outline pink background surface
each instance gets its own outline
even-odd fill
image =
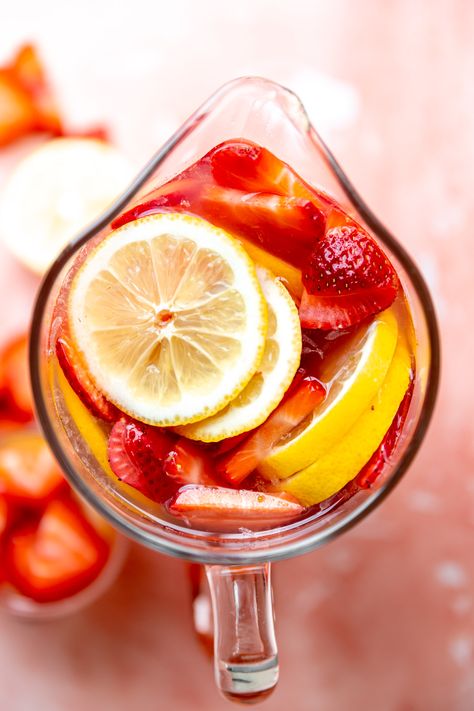
[[[473,297],[474,137],[472,78],[474,74],[474,5],[467,0],[361,2],[301,0],[241,0],[237,3],[136,0],[117,10],[118,3],[84,0],[80,3],[18,1],[1,14],[0,61],[7,58],[21,41],[32,39],[40,46],[66,114],[76,126],[99,121],[110,125],[118,142],[139,167],[182,120],[222,82],[242,74],[262,74],[290,86],[301,96],[315,123],[367,201],[414,255],[434,292],[444,341],[444,374],[435,419],[422,450],[404,481],[381,508],[349,534],[320,551],[276,566],[274,576],[282,675],[280,686],[266,705],[267,711],[296,710],[472,711],[474,707],[474,578],[471,541],[474,529],[473,357],[474,336],[469,317]],[[180,711],[229,708],[213,688],[211,667],[192,635],[183,564],[135,547],[117,585],[105,598],[74,618],[35,626],[0,615],[0,709],[11,711],[88,711],[173,708]],[[0,249],[1,342],[27,324],[37,282]],[[16,147],[0,155],[0,182],[26,146]]]

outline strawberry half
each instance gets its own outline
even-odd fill
[[[85,518],[77,504],[72,500],[53,500],[46,508],[38,524],[27,523],[13,531],[5,546],[5,566],[8,579],[20,593],[42,603],[51,602],[71,596],[88,586],[98,575],[106,563],[110,548]]]
[[[198,485],[218,486],[219,483],[214,475],[212,462],[208,454],[204,451],[203,447],[196,444],[185,438],[180,438],[169,453],[163,463],[163,469],[166,475],[168,476],[179,485],[193,484]]]
[[[386,464],[389,460],[398,442],[406,420],[412,397],[414,387],[413,380],[410,384],[391,425],[382,442],[371,458],[359,473],[355,480],[356,484],[361,488],[370,488],[375,481],[381,474]]]
[[[341,329],[356,325],[365,319],[389,307],[396,297],[399,286],[397,274],[386,256],[374,241],[362,229],[346,226],[334,228],[328,231],[323,239],[315,245],[307,268],[303,275],[304,290],[300,307],[300,319],[303,327],[323,330]]]
[[[41,508],[61,491],[67,489],[67,484],[59,467],[44,439],[38,434],[29,431],[6,438],[0,445],[0,494],[9,502],[19,505],[36,508]]]
[[[299,504],[278,496],[247,490],[238,490],[219,487],[195,486],[182,487],[169,507],[170,512],[176,516],[186,519],[188,523],[196,527],[219,532],[231,532],[243,528],[250,528],[254,530],[268,529],[288,523],[303,512],[304,508]]]
[[[238,485],[253,471],[257,468],[261,461],[269,455],[274,447],[282,437],[288,434],[323,401],[326,393],[324,386],[315,378],[310,376],[303,379],[297,390],[282,402],[262,425],[256,429],[250,437],[227,457],[221,460],[217,467],[218,472],[229,482]]]
[[[112,404],[97,387],[90,377],[86,368],[79,355],[74,348],[68,335],[67,328],[62,327],[56,342],[56,355],[61,368],[71,387],[91,413],[95,416],[107,422],[114,422],[122,415],[121,411]]]
[[[108,448],[108,458],[112,470],[119,480],[136,489],[146,496],[154,501],[163,503],[171,498],[176,492],[179,486],[178,482],[169,477],[164,471],[164,463],[170,452],[174,450],[175,438],[170,434],[156,427],[123,417],[116,422],[109,435]]]
[[[27,422],[33,420],[33,398],[31,389],[28,362],[28,336],[20,336],[8,344],[3,350],[0,356],[0,385],[1,397],[0,414],[4,419],[19,422]]]

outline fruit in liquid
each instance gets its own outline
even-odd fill
[[[163,515],[188,525],[213,531],[260,530],[290,523],[311,512],[326,510],[364,487],[370,487],[385,468],[399,440],[410,404],[414,374],[413,329],[408,306],[396,271],[376,241],[330,197],[306,184],[290,167],[262,147],[240,138],[221,144],[162,186],[157,186],[113,221],[112,231],[80,252],[58,297],[51,335],[51,366],[64,397],[58,411],[77,430],[114,485],[135,502],[158,505]]]

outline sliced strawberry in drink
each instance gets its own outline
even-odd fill
[[[212,461],[208,454],[204,451],[203,447],[185,438],[180,438],[169,452],[163,463],[163,467],[165,474],[173,479],[177,484],[182,485],[190,484],[201,485],[218,486],[219,482],[214,475]]]
[[[354,227],[337,227],[328,231],[323,239],[315,245],[308,267],[303,275],[304,290],[300,307],[300,318],[302,327],[327,330],[348,328],[389,307],[396,297],[399,286],[398,277],[391,263],[375,242],[363,231]]]
[[[71,596],[88,586],[98,575],[106,563],[110,548],[85,518],[77,504],[71,500],[53,500],[46,508],[38,524],[27,523],[13,531],[6,545],[5,562],[7,577],[20,593],[39,602],[51,602]]]
[[[211,168],[214,179],[221,185],[249,192],[262,191],[280,195],[298,197],[312,201],[319,207],[323,209],[328,207],[330,203],[329,199],[318,193],[303,181],[292,168],[265,148],[245,139],[238,139],[225,142],[216,147],[210,154]]]
[[[191,525],[208,530],[222,532],[234,531],[240,528],[250,528],[254,530],[267,529],[286,524],[302,513],[304,509],[301,505],[281,497],[254,491],[232,489],[220,487],[194,486],[182,487],[169,507],[170,512],[176,516],[186,519]]]
[[[114,223],[115,228],[131,220],[157,212],[169,210],[182,211],[199,216],[237,236],[245,237],[276,256],[300,268],[306,265],[314,242],[322,238],[324,234],[325,222],[323,213],[308,200],[300,198],[287,197],[266,193],[245,193],[241,191],[209,184],[188,186],[182,182],[175,184],[176,190],[162,194],[132,209],[117,219]]]
[[[108,448],[108,458],[112,470],[119,480],[133,487],[152,500],[163,503],[171,498],[177,491],[179,483],[168,476],[164,471],[164,462],[175,445],[175,436],[159,428],[123,417],[116,422],[109,435]]]
[[[371,458],[356,477],[355,482],[360,488],[370,488],[383,471],[386,464],[389,460],[398,442],[404,426],[412,398],[414,386],[412,381],[410,384],[391,425],[382,442]]]
[[[107,422],[114,422],[122,415],[121,411],[112,404],[97,387],[90,377],[86,368],[79,355],[74,348],[68,335],[66,328],[62,328],[56,342],[56,356],[63,372],[71,387],[91,413],[95,416]]]
[[[2,403],[1,413],[5,419],[20,422],[27,422],[33,419],[33,402],[28,365],[28,341],[27,336],[20,336],[8,344],[0,355],[0,388],[1,394],[0,399]]]
[[[225,479],[233,484],[238,485],[253,471],[257,468],[261,461],[267,457],[281,438],[288,434],[323,401],[326,393],[325,389],[321,382],[312,376],[303,379],[297,390],[282,402],[261,426],[257,428],[248,439],[228,456],[218,463],[217,470]]]
[[[20,434],[10,436],[0,444],[0,495],[9,501],[19,505],[36,508],[42,507],[62,490],[67,490],[67,484],[59,467],[44,439],[38,434],[31,432],[25,432]]]

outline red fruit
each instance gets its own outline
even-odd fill
[[[326,196],[316,191],[303,181],[289,166],[266,149],[250,141],[238,139],[221,144],[211,151],[210,157],[212,174],[217,183],[224,186],[248,192],[267,192],[283,196],[300,198],[311,201],[317,207],[326,212],[332,206],[332,201]]]
[[[383,470],[398,442],[404,426],[412,398],[414,386],[411,382],[394,418],[394,419],[382,442],[371,458],[359,473],[355,480],[356,484],[361,488],[370,488],[383,471]]]
[[[186,519],[188,523],[196,527],[219,532],[234,531],[240,528],[250,528],[254,530],[267,529],[286,524],[302,513],[304,509],[300,504],[292,502],[280,497],[254,491],[229,489],[221,487],[189,486],[181,489],[169,507],[170,512],[176,516]]]
[[[68,335],[67,329],[63,327],[56,342],[56,353],[58,360],[63,372],[71,387],[93,415],[107,422],[115,422],[122,414],[104,395],[95,385],[89,375],[88,372],[79,355],[74,348]]]
[[[305,199],[279,196],[261,192],[257,193],[247,193],[210,184],[186,183],[175,183],[175,191],[160,195],[132,209],[117,219],[114,223],[115,228],[133,219],[165,210],[181,211],[197,215],[237,236],[245,237],[277,256],[301,268],[307,263],[313,243],[323,236],[325,223],[323,213],[311,202]]]
[[[169,453],[163,463],[163,469],[167,476],[171,477],[176,483],[181,485],[192,484],[199,485],[218,486],[219,483],[214,475],[212,461],[202,447],[184,438],[180,438]]]
[[[4,497],[0,497],[0,537],[3,535],[7,528],[9,523],[10,514],[10,510],[7,502]]]
[[[130,419],[123,417],[116,422],[109,435],[108,448],[108,455],[110,466],[118,479],[133,487],[152,500],[163,503],[172,497],[177,491],[179,484],[164,473],[164,461],[175,447],[175,439],[173,435],[158,428]]]
[[[9,501],[19,505],[38,508],[43,506],[63,489],[67,490],[67,484],[59,467],[44,439],[38,434],[31,432],[25,432],[6,438],[0,445],[0,495]]]
[[[50,132],[57,135],[62,133],[62,125],[57,106],[51,90],[42,64],[35,48],[28,43],[20,48],[10,68],[17,81],[29,95],[34,103],[36,114],[36,129]]]
[[[385,255],[375,242],[361,229],[346,226],[334,228],[328,231],[323,239],[315,245],[307,269],[303,275],[304,290],[300,307],[300,319],[303,327],[328,330],[348,328],[389,307],[397,295],[399,283],[395,270]]]
[[[98,575],[107,561],[109,549],[107,544],[84,517],[78,505],[71,500],[53,500],[47,507],[38,524],[25,524],[13,532],[6,545],[5,562],[7,577],[20,593],[39,602],[51,602],[71,596],[88,586]]]
[[[28,364],[28,339],[26,335],[17,338],[6,346],[0,356],[0,388],[1,396],[0,415],[7,420],[18,422],[27,422],[33,419],[33,403]]]
[[[36,110],[33,102],[31,98],[21,85],[20,86],[10,71],[6,70],[0,69],[0,147],[4,146],[17,139],[29,133],[35,129],[37,118]]]
[[[323,401],[326,393],[324,386],[314,377],[309,376],[303,380],[296,391],[283,401],[262,425],[241,445],[227,457],[220,461],[217,468],[219,473],[228,481],[234,484],[239,484],[253,471],[257,468],[261,461],[267,457],[281,438],[289,433]]]

